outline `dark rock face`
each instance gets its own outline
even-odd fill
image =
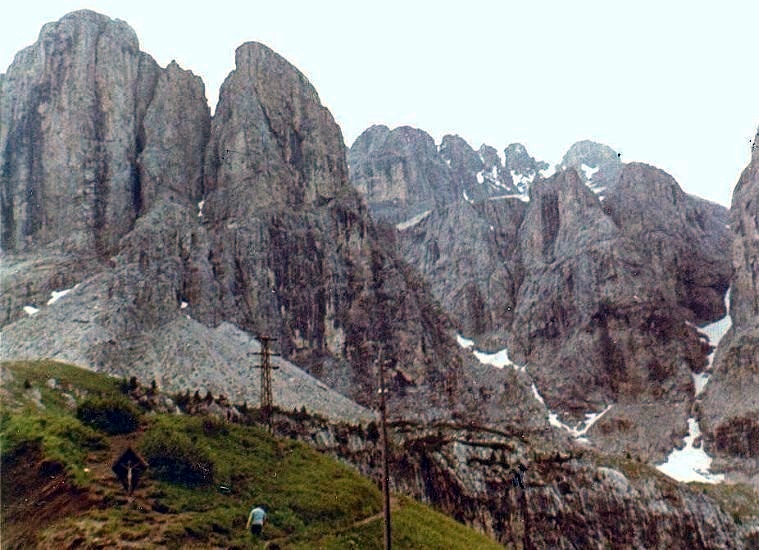
[[[516,313],[508,341],[514,357],[528,362],[549,407],[575,414],[615,404],[591,431],[595,441],[614,451],[634,450],[650,460],[661,458],[677,439],[693,398],[692,372],[700,372],[707,363],[697,332],[685,322],[705,323],[725,316],[721,300],[732,272],[718,251],[730,242],[725,230],[709,233],[689,221],[689,214],[706,216],[700,202],[685,196],[669,176],[649,166],[634,164],[626,166],[616,187],[602,203],[572,169],[532,186],[530,203],[520,230],[522,260],[525,276],[516,300]],[[719,228],[719,220],[709,220],[710,227]],[[667,420],[652,423],[650,417]]]
[[[518,143],[507,148],[504,166],[492,149],[481,148],[481,165],[459,138],[444,138],[441,152],[463,186],[476,168],[478,182],[491,166],[493,179],[509,176],[509,188],[501,187],[502,196],[480,195],[478,202],[467,196],[397,226],[404,258],[430,279],[431,289],[465,335],[488,349],[508,347],[514,360],[528,366],[549,407],[564,413],[575,422],[589,412],[614,406],[592,429],[593,439],[609,450],[634,452],[657,461],[681,439],[694,395],[691,373],[704,370],[707,351],[693,325],[703,325],[725,316],[723,300],[733,270],[722,252],[731,245],[724,208],[686,195],[672,178],[660,170],[641,164],[622,165],[615,151],[590,141],[573,145],[562,162],[570,167],[545,181],[540,174],[547,166],[530,157]],[[529,202],[519,201],[519,191],[529,191]]]
[[[462,190],[455,182],[450,169],[439,155],[433,139],[425,132],[408,127],[401,127],[391,131],[385,126],[373,126],[359,136],[349,151],[349,162],[352,170],[351,180],[366,198],[374,215],[391,223],[398,223],[443,204],[447,204],[461,196]]]
[[[517,290],[524,276],[518,260],[518,232],[527,206],[519,199],[489,200],[473,204],[466,201],[459,201],[434,211],[418,223],[400,230],[401,253],[406,260],[429,277],[432,292],[458,323],[461,331],[468,335],[503,337],[511,326]]]
[[[18,54],[3,83],[0,117],[3,129],[0,145],[3,196],[2,250],[23,251],[58,241],[65,247],[83,250],[93,248],[100,254],[108,254],[121,236],[130,230],[142,207],[141,184],[136,161],[141,152],[138,136],[144,133],[145,112],[155,90],[159,69],[151,58],[139,51],[136,35],[127,25],[92,12],[77,12],[43,28],[37,43]]]
[[[755,150],[734,191],[730,215],[730,225],[733,232],[732,261],[735,272],[730,293],[730,312],[732,327],[723,338],[716,352],[713,367],[714,373],[706,388],[701,409],[702,426],[707,450],[716,455],[715,466],[728,472],[738,479],[747,479],[759,488],[759,375],[759,244],[756,239],[759,234],[759,151]]]
[[[533,433],[508,433],[484,430],[474,426],[440,425],[424,427],[411,424],[395,425],[391,434],[395,450],[390,456],[392,485],[396,490],[413,495],[512,548],[557,548],[600,547],[660,548],[680,547],[705,548],[750,547],[756,536],[749,526],[739,526],[708,496],[660,476],[650,467],[631,460],[617,459],[613,464],[585,449],[555,450],[544,442],[538,443]],[[297,437],[323,451],[353,464],[364,474],[381,480],[379,449],[376,443],[345,427],[316,425],[296,426],[290,423],[284,432]],[[521,480],[514,480],[517,471],[521,472]]]
[[[392,414],[435,418],[462,415],[529,424],[541,422],[541,406],[531,399],[528,380],[476,365],[451,339],[452,326],[412,269],[397,259],[393,233],[375,225],[350,184],[341,132],[305,77],[282,58],[261,44],[244,44],[236,52],[236,67],[224,84],[216,116],[211,120],[200,80],[173,63],[163,70],[139,49],[131,28],[84,10],[43,28],[39,42],[19,55],[2,82],[3,295],[3,357],[59,357],[101,370],[156,379],[180,390],[193,383],[229,394],[239,394],[239,357],[246,345],[237,333],[217,329],[227,323],[252,333],[276,335],[281,353],[347,396],[374,406],[377,358],[387,361]],[[411,131],[389,138],[388,151],[436,148],[425,136]],[[50,292],[79,284],[60,304],[45,305]],[[198,372],[197,361],[234,378],[226,383],[216,374]],[[390,165],[426,177],[427,169],[390,161]],[[24,315],[25,305],[41,310],[32,316]]]

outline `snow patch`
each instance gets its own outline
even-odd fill
[[[465,349],[469,349],[473,347],[474,343],[474,341],[466,338],[459,334],[456,334],[456,339],[458,343],[461,347]]]
[[[695,396],[699,396],[703,391],[710,377],[710,374],[706,372],[696,374],[691,372],[694,383],[695,389]]]
[[[468,195],[466,191],[467,190],[463,190],[463,198],[468,202],[471,204],[474,204],[474,201],[471,200]]]
[[[203,200],[202,200],[197,203],[198,208],[198,217],[201,218],[203,217],[203,209],[205,201]]]
[[[407,220],[396,225],[396,228],[400,231],[407,229],[416,225],[426,218],[431,212],[431,209],[421,213]]]
[[[731,327],[732,323],[729,311],[729,305],[731,289],[729,288],[725,296],[725,308],[728,313],[722,319],[698,329],[702,336],[706,337],[711,345],[714,346],[714,350],[708,355],[708,365],[707,370],[711,368],[715,351],[721,340]]]
[[[73,290],[77,286],[59,291],[51,291],[51,298],[47,301],[47,305],[51,305],[57,302],[58,300],[66,295]]]
[[[586,413],[584,421],[580,422],[577,427],[572,427],[560,421],[557,414],[553,412],[549,412],[549,423],[553,426],[566,430],[576,439],[583,437],[592,426],[611,409],[613,405],[608,405],[604,410],[599,413]]]
[[[180,307],[180,309],[186,309],[188,307],[188,303],[186,301],[182,301]]]
[[[480,184],[483,184],[484,182],[484,170],[480,170],[476,175],[477,182]]]
[[[510,172],[513,183],[516,186],[521,190],[526,190],[527,187],[532,184],[535,178],[535,173],[529,175],[519,174],[512,170]]]
[[[28,305],[23,307],[24,312],[29,316],[33,316],[35,314],[39,312],[39,309]]]
[[[540,176],[544,179],[547,179],[556,173],[556,167],[554,166],[549,166],[548,168],[540,170],[539,171]]]
[[[495,200],[510,199],[514,198],[518,199],[523,202],[529,202],[529,196],[526,194],[508,194],[504,195],[500,195],[488,198],[491,200]]]
[[[593,175],[599,170],[599,166],[593,167],[591,167],[583,163],[582,165],[581,163],[581,168],[585,175],[586,180],[588,180],[592,179]]]
[[[695,396],[699,396],[704,391],[705,387],[709,380],[715,353],[718,346],[724,336],[730,328],[732,324],[729,309],[730,289],[728,289],[725,298],[725,306],[728,313],[725,317],[715,322],[700,328],[690,322],[686,322],[687,325],[697,330],[701,338],[710,344],[713,348],[712,352],[707,356],[708,363],[704,372],[700,373],[691,373],[694,382],[695,390]]]
[[[482,352],[476,350],[472,351],[475,356],[481,363],[490,365],[498,368],[502,368],[506,366],[510,366],[517,370],[521,370],[525,368],[511,361],[508,355],[508,349],[505,348],[497,352],[491,354]]]
[[[659,471],[672,478],[682,482],[689,482],[696,481],[704,483],[716,484],[724,481],[724,474],[711,474],[709,470],[711,466],[712,460],[704,451],[700,442],[697,448],[693,443],[701,436],[699,425],[695,418],[688,418],[689,434],[684,438],[685,445],[683,449],[674,449],[667,458],[665,463],[655,466]]]
[[[534,396],[536,400],[545,406],[545,402],[544,400],[537,389],[537,388],[534,382],[531,385],[531,389]],[[549,420],[550,422],[550,417]]]

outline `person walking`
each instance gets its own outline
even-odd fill
[[[257,506],[252,508],[249,514],[246,526],[246,529],[249,529],[252,535],[259,536],[262,534],[263,527],[266,517],[266,511],[261,507]]]

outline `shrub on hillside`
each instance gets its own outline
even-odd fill
[[[207,436],[212,437],[221,436],[229,435],[229,429],[226,421],[223,419],[216,416],[205,416],[201,422],[203,433]]]
[[[77,407],[77,418],[83,423],[111,435],[129,433],[135,431],[139,425],[140,411],[128,399],[120,398],[88,398]]]
[[[151,467],[152,475],[158,479],[187,486],[207,485],[213,482],[214,463],[206,451],[193,443],[187,435],[162,429],[154,429],[147,433],[143,440],[141,447],[143,455]]]

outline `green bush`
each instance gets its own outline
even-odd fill
[[[135,431],[139,425],[140,411],[129,401],[121,397],[111,398],[88,398],[77,407],[77,418],[83,423],[111,435],[129,433]]]
[[[153,476],[158,479],[191,487],[201,485],[207,485],[213,483],[214,464],[208,453],[202,448],[192,442],[186,434],[159,428],[149,431],[143,439],[141,447],[142,452],[151,467]]]
[[[222,435],[225,436],[229,434],[229,429],[225,420],[215,416],[208,416],[203,418],[202,423],[202,429],[204,434],[210,437],[214,437]]]

